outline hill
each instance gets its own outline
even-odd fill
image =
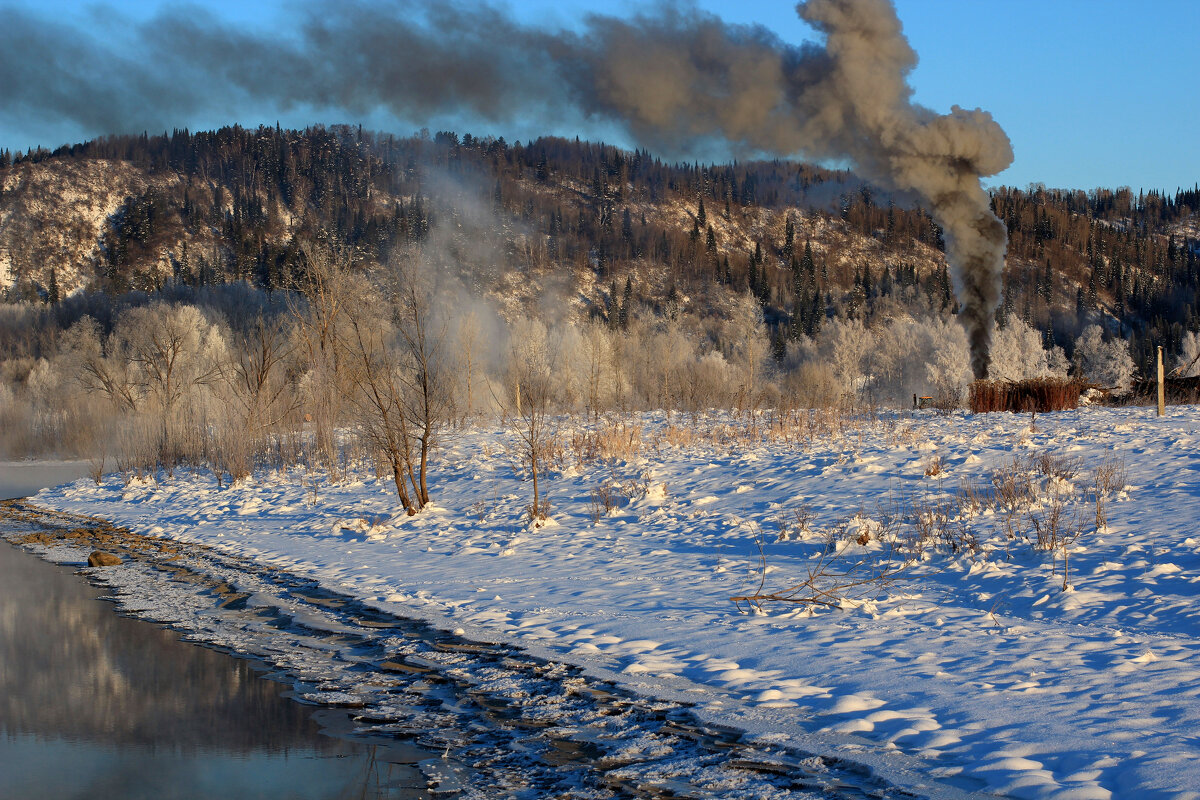
[[[750,291],[759,299],[778,354],[786,338],[813,333],[835,315],[871,318],[898,306],[949,314],[956,309],[940,231],[923,208],[869,186],[850,173],[787,161],[756,161],[723,165],[667,164],[644,151],[626,151],[603,144],[550,137],[522,143],[448,132],[403,138],[341,126],[292,130],[233,127],[210,131],[105,138],[55,150],[0,155],[0,289],[8,301],[55,301],[75,292],[155,292],[170,283],[199,286],[245,281],[267,291],[290,286],[298,269],[300,243],[322,234],[350,248],[361,263],[384,262],[413,241],[437,251],[446,269],[509,312],[539,304],[551,289],[577,313],[609,318],[626,298],[657,312],[682,298],[699,312],[732,291]],[[1177,354],[1186,331],[1200,328],[1195,282],[1200,271],[1200,190],[1133,194],[1129,189],[1067,191],[994,189],[992,207],[1010,229],[1000,322],[1014,314],[1041,333],[1045,344],[1069,347],[1084,326],[1095,323],[1129,340],[1136,364],[1147,370],[1157,343]]]

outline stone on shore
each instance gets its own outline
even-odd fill
[[[122,559],[118,556],[97,550],[92,552],[88,558],[88,567],[99,567],[116,566],[122,564]]]

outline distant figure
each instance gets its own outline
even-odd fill
[[[913,396],[913,408],[915,411],[918,407],[918,402],[916,393],[914,393]]]

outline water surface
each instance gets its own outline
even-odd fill
[[[65,461],[39,461],[0,461],[0,500],[24,497],[34,494],[41,489],[76,480],[87,476],[89,471],[89,462],[77,460]]]
[[[260,676],[251,662],[181,641],[176,633],[146,622],[120,617],[73,568],[51,564],[0,540],[0,798],[51,800],[91,797],[152,798],[288,798],[320,800],[348,797],[424,798],[426,781],[409,763],[427,755],[392,743],[373,744],[321,734],[321,720],[335,724],[345,713],[304,706],[284,696],[285,686]]]

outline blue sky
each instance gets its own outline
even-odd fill
[[[1148,0],[1141,2],[1093,0],[895,0],[899,16],[921,62],[910,78],[917,102],[944,114],[952,105],[989,110],[1011,137],[1016,158],[1013,166],[988,182],[1025,186],[1035,181],[1049,186],[1090,189],[1096,186],[1173,189],[1200,181],[1200,75],[1195,56],[1200,27],[1200,0]],[[789,43],[815,38],[788,2],[699,0],[698,5],[731,22],[763,24]],[[7,5],[90,27],[116,10],[133,19],[149,16],[162,1],[106,4],[21,0]],[[381,116],[360,120],[329,119],[325,114],[241,108],[232,112],[236,119],[184,119],[177,124],[195,129],[236,121],[246,124],[362,121],[369,126],[410,134],[413,123]],[[19,149],[38,144],[49,146],[103,133],[0,116],[0,145]],[[210,0],[201,5],[223,19],[258,30],[269,29],[290,0]],[[570,26],[597,6],[573,0],[509,2],[512,13],[524,21]],[[530,132],[496,130],[462,119],[456,127],[517,138]],[[619,2],[603,5],[604,12],[619,15],[632,12],[639,4]],[[604,131],[554,130],[546,133],[604,136]]]

